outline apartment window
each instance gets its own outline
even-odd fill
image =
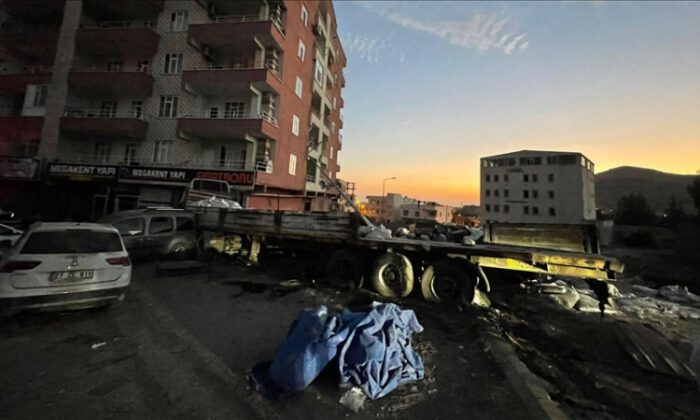
[[[509,175],[505,174],[503,177],[504,182],[508,182],[509,180]]]
[[[538,215],[539,213],[538,207],[534,206],[532,208],[532,214],[534,215]]]
[[[485,195],[486,197],[490,197],[491,193],[490,189],[486,189],[485,191]]]
[[[293,115],[292,128],[292,133],[296,136],[298,136],[299,135],[300,119],[297,115]]]
[[[315,70],[314,77],[316,82],[320,84],[324,83],[323,82],[323,67],[320,61],[316,61],[315,64]]]
[[[108,72],[121,72],[123,67],[123,62],[121,61],[111,61],[113,62],[108,62],[107,69]]]
[[[549,192],[548,190],[548,197],[551,199],[555,198],[555,194],[554,191],[550,190]]]
[[[486,177],[486,182],[490,182],[490,175],[487,174]]]
[[[538,175],[536,174],[532,174],[532,177],[531,175],[532,182],[538,182]]]
[[[497,174],[495,175],[494,176],[494,182],[499,182],[499,175]]]
[[[523,182],[529,182],[529,175],[527,174],[523,174]]]
[[[234,165],[235,157],[235,150],[230,147],[222,146],[220,150],[218,165],[220,167],[231,167]]]
[[[504,205],[503,209],[503,213],[509,213],[509,205]]]
[[[491,207],[490,204],[486,204],[486,212],[490,212],[491,211]]]
[[[532,197],[536,199],[538,198],[538,190],[532,190]]]
[[[149,69],[149,61],[147,60],[142,60],[137,63],[137,71],[140,72],[148,73]]]
[[[523,209],[523,213],[526,215],[530,214],[529,213],[529,206],[524,206]]]
[[[297,75],[296,79],[295,88],[295,94],[300,98],[302,97],[303,87],[303,82]]]
[[[137,118],[142,118],[143,114],[143,101],[132,101],[132,117]]]
[[[494,211],[495,213],[499,213],[500,211],[500,205],[494,205]]]
[[[129,143],[125,145],[124,162],[127,163],[135,162],[136,160],[137,149],[137,145],[133,143]]]
[[[495,190],[494,191],[494,195],[495,197],[499,197],[499,192],[501,192],[497,189]]]
[[[209,109],[208,113],[208,117],[211,118],[219,118],[219,108],[217,107],[213,107]]]
[[[108,162],[110,154],[110,142],[97,142],[95,144],[94,157],[97,162],[105,163]]]
[[[415,217],[420,217],[420,212],[416,211],[414,214]]]
[[[556,216],[556,211],[554,207],[550,207],[549,210],[549,215],[552,216]]]
[[[164,73],[169,74],[178,74],[182,72],[183,58],[183,53],[175,53],[173,54],[166,54],[164,61]]]
[[[161,117],[165,117],[172,118],[177,116],[178,112],[178,108],[179,96],[161,96],[160,100],[159,115]]]
[[[99,116],[105,118],[114,118],[116,114],[117,106],[117,101],[102,101],[100,109]]]
[[[298,50],[298,56],[302,62],[304,61],[305,57],[305,46],[304,42],[300,39],[299,41]]]
[[[242,102],[226,102],[224,110],[224,118],[241,118],[244,116],[245,108],[245,104]]]
[[[33,101],[33,106],[37,107],[41,107],[45,106],[48,94],[49,85],[35,85],[34,87],[35,89]]]
[[[301,20],[303,23],[306,28],[308,24],[308,11],[305,6],[305,5],[302,4],[301,9]]]
[[[529,190],[523,190],[523,198],[529,198]]]
[[[509,198],[509,191],[508,189],[504,189],[503,192],[503,196],[507,198],[508,196]]]
[[[169,153],[172,141],[156,141],[154,149],[153,162],[158,163],[169,163]]]
[[[553,173],[550,173],[548,176],[548,181],[550,182],[554,182],[555,178]]]
[[[408,210],[404,210],[403,212],[403,216],[409,216],[409,212]]]
[[[290,175],[296,175],[297,157],[296,155],[292,154],[290,154],[289,161],[289,169],[288,171]]]
[[[172,13],[171,12],[170,31],[175,32],[185,31],[187,28],[188,13],[187,10],[180,10]]]

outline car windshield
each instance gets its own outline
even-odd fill
[[[30,235],[22,249],[20,254],[48,254],[113,252],[124,251],[118,234],[113,232],[100,232],[85,230],[67,230],[65,231],[55,231],[35,232]]]

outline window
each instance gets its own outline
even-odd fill
[[[222,146],[220,149],[218,165],[220,167],[228,167],[233,166],[233,162],[235,159],[235,150],[231,149],[230,147]]]
[[[299,134],[300,119],[299,118],[297,115],[293,115],[292,128],[292,133],[296,136],[300,135]]]
[[[108,162],[110,155],[110,143],[106,142],[97,142],[95,144],[94,157],[97,162],[105,163]]]
[[[292,154],[290,154],[289,161],[289,169],[288,171],[290,175],[296,175],[297,157],[296,155]]]
[[[526,215],[530,214],[529,213],[529,206],[524,206],[523,209],[523,213]]]
[[[553,173],[550,173],[548,176],[548,181],[550,182],[554,182],[555,178]]]
[[[495,175],[494,176],[494,182],[499,182],[499,175],[497,174]]]
[[[130,218],[132,219],[127,219],[114,223],[114,226],[119,232],[122,236],[137,236],[143,234],[145,221],[143,218]]]
[[[116,114],[117,106],[117,101],[102,101],[100,109],[99,116],[103,118],[114,118]]]
[[[494,205],[494,212],[496,213],[500,212],[500,205]]]
[[[132,101],[132,117],[137,118],[142,118],[143,110],[143,101]]]
[[[210,118],[219,118],[219,108],[217,107],[212,107],[208,112],[209,119]]]
[[[193,231],[194,229],[194,222],[192,218],[186,217],[177,217],[176,220],[176,230],[177,232],[186,231]]]
[[[407,216],[409,215],[409,211],[408,210],[404,210],[403,212],[403,216]]]
[[[536,199],[538,198],[538,190],[532,190],[532,197]]]
[[[177,117],[178,112],[178,108],[179,96],[161,96],[160,100],[159,115],[161,117],[169,117],[167,118]]]
[[[315,69],[314,78],[317,83],[322,84],[323,82],[323,67],[320,61],[316,61],[315,64]]]
[[[64,230],[60,231],[40,231],[32,233],[27,239],[20,253],[23,254],[63,254],[68,253],[72,254],[87,253],[119,252],[124,250],[119,234],[111,232],[104,232],[85,230],[76,230],[70,232]]]
[[[188,14],[187,10],[180,10],[172,13],[171,12],[170,31],[174,32],[178,32],[185,31],[187,27],[187,22]]]
[[[137,145],[134,143],[129,143],[125,145],[124,162],[126,163],[130,163],[136,161]]]
[[[37,107],[41,107],[45,106],[47,98],[49,85],[35,85],[34,87],[35,89],[33,101],[33,106]]]
[[[296,77],[295,90],[295,94],[300,98],[302,97],[303,87],[303,81],[298,77]]]
[[[529,190],[523,190],[523,198],[529,198]]]
[[[224,118],[241,118],[244,116],[245,106],[244,102],[226,102],[225,104],[224,115],[223,113]]]
[[[509,191],[508,189],[504,189],[503,192],[503,196],[507,198],[508,196],[509,198]]]
[[[499,192],[501,192],[497,189],[495,190],[494,191],[494,195],[495,197],[499,197]]]
[[[158,216],[160,217],[155,217],[151,218],[149,229],[149,234],[156,234],[167,233],[172,231],[174,226],[172,217]]]
[[[532,174],[532,177],[531,175],[532,182],[538,182],[538,175],[536,174]]]
[[[492,192],[488,189],[485,190],[485,195],[486,197],[490,197],[491,193]]]
[[[300,39],[299,41],[298,50],[298,56],[302,62],[304,61],[305,57],[305,46],[304,42]]]
[[[554,207],[550,207],[549,210],[549,215],[552,216],[556,216],[556,211]]]
[[[486,177],[486,182],[490,182],[490,175],[487,174]]]
[[[164,61],[164,73],[169,74],[178,74],[182,72],[183,58],[183,53],[174,53],[172,54],[166,54]]]
[[[503,176],[504,182],[508,182],[509,180],[509,176],[510,175],[506,174]]]
[[[337,108],[337,104],[336,97],[334,96],[332,101],[332,105],[334,110]]]
[[[486,204],[486,212],[490,212],[491,210],[490,204]]]
[[[416,217],[420,217],[420,212],[416,211],[415,213],[414,211],[414,216]]]
[[[549,192],[548,190],[548,197],[551,199],[555,198],[555,196],[554,191],[550,190]]]
[[[137,71],[140,72],[148,73],[149,69],[149,61],[147,60],[142,60],[137,63]]]
[[[108,63],[107,70],[109,72],[118,72],[122,71],[123,66],[123,62],[119,61],[113,61]]]
[[[305,5],[302,4],[301,9],[301,20],[303,23],[306,28],[308,24],[308,12],[305,6]]]
[[[523,182],[529,182],[529,175],[527,174],[523,174]]]
[[[532,214],[534,215],[538,215],[539,213],[538,207],[534,206],[532,208]]]
[[[168,163],[169,157],[169,151],[172,141],[156,141],[154,149],[153,162],[158,163]]]
[[[509,205],[504,205],[503,210],[504,213],[509,213]]]

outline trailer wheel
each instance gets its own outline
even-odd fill
[[[450,259],[440,260],[426,268],[421,277],[421,290],[424,297],[427,301],[438,303],[452,302],[455,303],[470,303],[473,299],[475,283],[465,267],[460,266],[458,263]]]
[[[335,287],[347,289],[353,289],[362,287],[363,279],[363,264],[359,255],[355,252],[349,249],[341,249],[334,252],[329,259],[326,266],[326,280]]]
[[[384,253],[378,257],[374,262],[371,273],[371,277],[374,288],[381,296],[388,297],[405,297],[413,290],[414,280],[413,268],[408,258],[402,254],[390,253]]]

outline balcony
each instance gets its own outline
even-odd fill
[[[12,54],[26,62],[42,63],[46,64],[53,63],[56,53],[57,43],[59,36],[59,28],[52,29],[40,28],[35,30],[27,28],[21,30],[3,30],[0,34],[0,44]]]
[[[133,159],[125,160],[123,155],[118,153],[113,153],[107,156],[96,156],[93,154],[63,154],[59,153],[52,158],[53,162],[80,164],[97,164],[120,165],[146,166],[151,167],[178,168],[204,169],[211,170],[242,170],[251,171],[255,169],[255,164],[251,162],[240,161],[206,160],[197,159],[164,163],[153,162],[149,159],[144,160],[138,159]]]
[[[209,118],[205,115],[190,115],[178,117],[177,129],[181,136],[188,137],[215,139],[229,139],[236,138],[240,139],[245,138],[246,134],[258,138],[265,137],[275,139],[281,138],[277,120],[275,116],[262,112],[264,113],[239,114],[226,118]]]
[[[8,136],[11,137],[18,135],[22,133],[33,132],[40,133],[42,129],[44,117],[42,116],[25,116],[21,115],[21,109],[0,109],[0,138]]]
[[[123,20],[135,20],[141,18],[156,18],[163,11],[164,0],[124,0],[116,1],[94,0],[83,0],[83,13],[88,16],[96,20],[112,20],[116,19]]]
[[[285,43],[285,36],[279,23],[275,20],[262,20],[256,15],[251,16],[224,16],[215,18],[214,23],[196,24],[189,25],[188,36],[188,41],[199,48],[213,49],[212,53],[228,55],[251,55],[261,47],[255,42],[256,38],[264,47],[270,47],[282,50]],[[238,42],[231,42],[232,38]]]
[[[183,72],[182,79],[183,89],[206,95],[212,95],[233,94],[248,90],[248,86],[252,85],[261,92],[268,92],[273,91],[279,95],[282,91],[282,81],[274,66],[267,66],[262,63],[241,63],[232,67],[214,66],[204,69],[188,69]]]
[[[61,120],[61,129],[66,132],[71,132],[83,136],[125,137],[142,140],[145,138],[147,130],[147,123],[141,119],[128,114],[117,114],[108,110],[93,110],[71,109],[66,111]]]
[[[26,91],[27,85],[32,84],[38,85],[45,84],[49,84],[51,79],[51,68],[42,66],[40,67],[27,68],[16,71],[4,73],[0,74],[0,93],[24,95]]]
[[[101,22],[95,25],[82,27],[76,32],[76,51],[81,55],[87,57],[121,58],[126,57],[139,57],[150,58],[156,53],[160,37],[152,28],[154,23],[150,21],[135,22],[126,21],[122,22]]]
[[[63,10],[65,6],[66,0],[35,0],[31,1],[23,0],[4,0],[3,2],[6,12],[13,17],[18,18],[31,23],[38,23],[61,22],[63,15]]]
[[[121,96],[144,97],[151,96],[153,89],[154,80],[152,76],[135,68],[119,71],[104,71],[92,69],[78,69],[74,70],[69,74],[68,83],[73,93],[95,97],[116,97]]]

